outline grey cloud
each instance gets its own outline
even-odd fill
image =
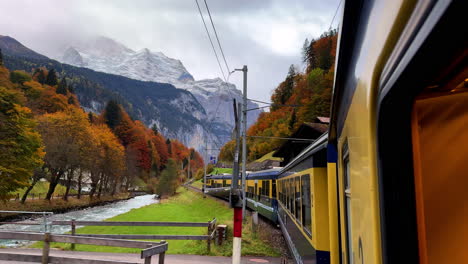
[[[39,3],[32,0],[18,0],[12,1],[2,0],[2,9],[0,19],[0,35],[9,35],[17,39],[32,49],[51,57],[59,56],[66,46],[94,35],[103,35],[114,39],[135,50],[146,48],[156,51],[160,51],[171,57],[181,60],[196,79],[219,77],[221,75],[209,43],[194,0],[117,0],[113,1],[95,0],[66,1],[52,0],[44,0]],[[249,67],[249,97],[264,100],[269,100],[271,92],[285,77],[290,64],[300,64],[300,48],[305,38],[318,37],[328,27],[339,0],[236,0],[207,0],[227,59],[231,68],[240,67],[246,63]],[[240,90],[242,83],[241,74],[235,73],[230,79]],[[203,0],[198,0],[207,18]]]

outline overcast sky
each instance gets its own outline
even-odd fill
[[[97,35],[106,36],[122,43],[133,50],[148,48],[152,51],[160,51],[170,57],[181,60],[187,69],[197,80],[207,78],[222,77],[194,0],[78,0],[74,1],[54,0],[0,0],[0,35],[9,35],[30,48],[49,57],[58,57],[66,46],[76,41]],[[296,64],[302,68],[300,52],[305,38],[315,38],[328,29],[340,0],[207,0],[228,64],[232,68],[241,68],[244,64],[249,66],[248,85],[248,98],[269,101],[272,90],[284,79],[290,64]],[[241,72],[231,75],[230,81],[236,84],[238,89],[242,89]],[[207,26],[211,29],[203,0],[198,0],[206,19]],[[332,25],[338,26],[339,14]]]

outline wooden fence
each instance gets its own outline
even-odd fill
[[[140,239],[159,240],[161,239],[166,240],[170,239],[175,240],[206,240],[207,244],[207,250],[211,252],[211,244],[215,237],[216,227],[216,217],[212,220],[207,222],[132,222],[110,221],[77,221],[73,220],[69,221],[52,221],[51,225],[67,225],[71,226],[71,231],[72,235],[89,237],[102,238],[125,239]],[[76,234],[76,226],[159,226],[182,227],[207,227],[207,235],[141,235],[129,234],[125,235],[113,234]],[[72,243],[72,249],[74,249],[74,245]]]
[[[164,241],[158,242],[137,241],[118,239],[89,237],[69,235],[53,235],[49,233],[10,232],[0,231],[0,239],[12,239],[19,240],[40,241],[44,241],[42,252],[42,256],[36,255],[5,253],[0,253],[0,260],[13,261],[33,262],[45,264],[52,263],[86,264],[109,264],[113,263],[126,264],[140,264],[140,262],[114,261],[85,259],[49,256],[50,246],[50,242],[56,242],[78,244],[132,248],[138,248],[142,249],[140,258],[144,260],[144,264],[150,264],[152,256],[159,254],[159,264],[164,264],[165,254],[168,248],[168,243]]]

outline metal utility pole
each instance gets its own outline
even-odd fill
[[[206,178],[207,166],[206,161],[208,160],[204,160],[204,176],[202,192],[203,192],[203,198],[206,198],[205,192],[206,190]],[[207,143],[205,140],[205,157],[206,159],[208,155],[207,150]]]
[[[243,219],[245,219],[246,197],[245,198],[246,192],[246,185],[245,187],[246,181],[246,174],[247,152],[246,142],[247,120],[247,75],[248,69],[246,65],[244,65],[242,69],[243,73],[243,102],[242,121],[243,125],[242,150],[242,190],[243,196],[242,194],[243,200],[242,211]]]
[[[230,204],[234,209],[236,206],[236,204],[240,197],[238,197],[239,186],[238,181],[239,183],[239,162],[240,128],[240,121],[241,105],[236,103],[236,99],[233,99],[233,105],[235,125],[233,133],[233,136],[235,140],[234,162],[233,163],[233,174],[231,188]]]
[[[234,189],[234,187],[237,187],[238,181],[238,175],[233,174],[233,178],[231,194],[231,203],[234,209],[234,216],[233,239],[233,247],[232,264],[240,264],[241,257],[242,227],[243,216],[245,213],[245,188],[246,154],[246,128],[247,100],[247,66],[244,65],[242,69],[235,69],[235,71],[243,71],[243,93],[242,120],[243,127],[242,156],[242,182],[241,186],[242,190],[239,190],[239,188]],[[239,126],[236,127],[237,135],[236,142],[239,142],[240,126],[238,121]],[[236,147],[235,161],[238,160],[238,147]],[[237,164],[238,167],[238,161]]]

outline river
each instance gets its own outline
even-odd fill
[[[124,213],[136,208],[139,208],[151,204],[160,202],[154,198],[154,195],[142,195],[144,196],[139,196],[126,200],[99,206],[92,207],[60,214],[55,214],[47,218],[49,221],[58,220],[70,220],[74,219],[78,221],[101,221]],[[12,230],[17,231],[43,232],[45,226],[41,225],[15,225],[8,224],[0,226],[0,231]],[[0,246],[13,247],[23,246],[31,243],[27,241],[0,240]],[[62,234],[70,231],[71,230],[70,226],[52,226],[51,233]],[[43,224],[43,218],[41,217],[32,220],[30,219],[22,222],[33,222]]]

